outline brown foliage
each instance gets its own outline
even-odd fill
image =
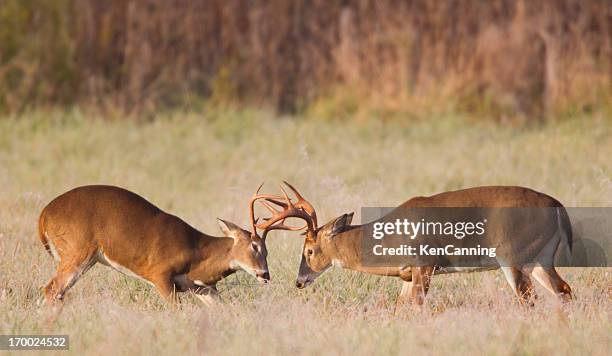
[[[424,105],[436,107],[452,105],[463,111],[488,114],[539,117],[551,112],[573,110],[593,110],[609,101],[612,71],[611,27],[612,4],[605,0],[517,1],[508,0],[486,1],[386,1],[350,0],[332,2],[319,0],[306,1],[190,0],[61,0],[52,2],[0,0],[0,21],[10,24],[0,31],[0,110],[13,111],[35,104],[92,104],[99,107],[118,107],[131,112],[193,103],[193,99],[210,99],[214,102],[271,106],[285,113],[306,108],[313,103],[350,92],[361,106],[413,111]]]

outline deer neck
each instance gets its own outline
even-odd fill
[[[234,242],[233,238],[221,237],[215,237],[202,235],[199,242],[195,260],[188,275],[189,279],[200,281],[205,284],[210,285],[214,284],[223,278],[237,271],[231,267],[231,261],[232,259],[231,252]]]
[[[399,267],[380,267],[364,266],[362,262],[362,241],[363,227],[359,226],[343,232],[332,238],[323,245],[330,258],[333,266],[362,272],[372,274],[388,276],[399,276]]]

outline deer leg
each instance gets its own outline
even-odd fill
[[[533,300],[535,297],[535,293],[534,289],[533,284],[528,274],[523,272],[519,269],[514,267],[505,266],[501,268],[507,280],[515,294],[519,298],[519,302],[524,305],[528,305],[533,306]]]
[[[196,287],[191,290],[198,299],[205,305],[209,308],[220,304],[219,293],[215,286],[201,286],[197,285]]]
[[[538,266],[533,268],[532,275],[533,277],[550,292],[558,298],[563,302],[567,302],[571,301],[572,297],[572,292],[570,286],[559,276],[554,267],[548,267]]]
[[[182,292],[188,291],[193,293],[199,300],[203,302],[206,306],[211,307],[219,302],[218,293],[215,285],[206,285],[199,281],[194,281],[190,279],[184,274],[183,275],[175,276],[173,280],[178,290]]]
[[[407,282],[411,282],[412,280],[412,267],[407,266],[405,267],[400,268],[399,272],[399,276],[403,281]]]
[[[531,306],[534,306],[534,302],[537,298],[537,297],[533,283],[528,273],[521,271],[521,278],[518,285],[518,290],[523,299]]]
[[[572,292],[570,287],[558,274],[554,267],[554,257],[559,245],[559,238],[555,239],[551,239],[537,257],[536,259],[537,263],[531,272],[532,276],[550,292],[563,302],[569,302],[572,298]]]
[[[45,299],[47,304],[51,304],[55,301],[61,301],[66,293],[86,271],[96,263],[93,252],[80,257],[76,257],[67,261],[64,257],[60,262],[55,276],[48,282],[44,288]]]
[[[161,297],[167,302],[172,305],[178,304],[178,300],[176,292],[177,292],[174,281],[173,277],[166,275],[161,275],[150,280],[154,285],[158,291]]]
[[[403,267],[400,270],[399,278],[403,281],[402,285],[402,289],[397,297],[397,299],[393,313],[394,314],[404,305],[410,302],[410,297],[412,293],[412,267]]]
[[[396,314],[397,312],[402,306],[411,301],[412,287],[413,289],[412,278],[412,267],[404,267],[400,269],[399,277],[403,281],[402,288],[398,296],[393,314]]]
[[[394,311],[394,316],[396,314],[398,310],[410,301],[410,297],[412,288],[412,282],[407,281],[403,281],[402,284],[402,288],[399,295],[398,295]]]
[[[434,271],[434,267],[430,266],[426,266],[422,267],[412,267],[412,284],[410,290],[410,297],[412,302],[417,305],[422,305],[428,292],[432,275]]]

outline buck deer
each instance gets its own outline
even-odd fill
[[[442,193],[428,197],[417,197],[409,200],[396,209],[439,207],[522,207],[553,208],[543,210],[553,212],[548,221],[554,221],[553,228],[537,229],[527,223],[522,226],[524,234],[520,236],[510,236],[496,235],[510,248],[505,250],[519,258],[528,253],[533,256],[531,265],[506,266],[501,261],[508,256],[498,256],[499,265],[491,267],[458,268],[448,267],[443,259],[434,260],[430,265],[391,267],[375,267],[365,266],[362,262],[362,238],[369,224],[351,226],[353,213],[341,215],[319,228],[315,209],[291,184],[284,182],[295,194],[297,201],[293,203],[281,185],[284,200],[266,199],[262,202],[274,215],[267,223],[272,223],[293,217],[305,220],[306,224],[302,228],[306,229],[302,257],[296,282],[296,287],[301,289],[312,283],[318,276],[332,266],[379,275],[399,277],[404,283],[397,301],[398,306],[406,302],[422,304],[429,288],[431,275],[436,274],[485,270],[501,268],[508,282],[521,302],[528,302],[533,295],[533,286],[530,278],[530,274],[549,291],[564,301],[571,300],[571,288],[557,273],[553,264],[555,254],[563,237],[571,252],[572,239],[570,222],[565,208],[554,198],[527,188],[503,186],[479,187]],[[280,206],[283,210],[279,210],[270,203]],[[509,260],[522,260],[515,258]]]
[[[39,237],[47,251],[59,262],[56,274],[44,287],[45,300],[49,303],[63,299],[65,294],[86,271],[99,262],[127,275],[141,279],[154,286],[165,300],[175,302],[175,292],[191,291],[208,306],[217,300],[216,282],[242,269],[265,284],[269,279],[265,239],[257,234],[254,212],[255,201],[276,196],[259,195],[259,188],[249,203],[251,227],[250,232],[230,222],[218,219],[218,223],[225,237],[214,237],[200,232],[176,216],[164,212],[142,197],[130,191],[114,186],[93,185],[75,188],[57,197],[42,210],[39,220]],[[268,224],[266,229],[274,229],[273,224]]]

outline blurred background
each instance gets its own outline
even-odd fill
[[[171,0],[52,0],[0,0],[0,113],[18,113],[37,107],[83,107],[99,110],[107,117],[146,117],[171,109],[197,111],[228,106],[264,108],[283,114],[305,114],[318,118],[385,119],[426,118],[434,113],[465,113],[477,118],[527,121],[554,120],[572,115],[611,112],[612,42],[612,2],[605,0],[568,0],[546,1],[503,0],[443,1],[380,1],[358,0],[329,1]]]

